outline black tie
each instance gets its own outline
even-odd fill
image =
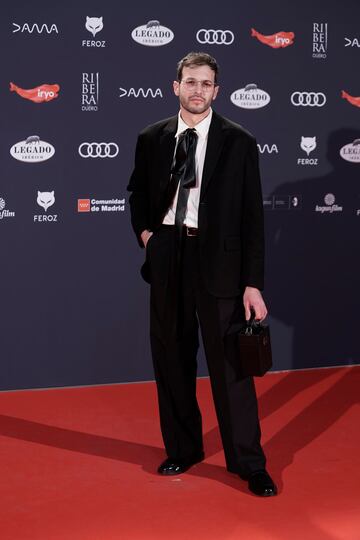
[[[175,225],[180,237],[185,218],[190,188],[195,187],[196,183],[195,164],[195,156],[198,137],[195,130],[190,128],[180,134],[174,160],[172,171],[172,182],[177,185],[179,185],[179,189],[175,217]]]
[[[183,314],[180,301],[181,291],[181,268],[182,238],[183,226],[185,218],[190,188],[196,186],[195,161],[195,155],[198,137],[195,130],[190,128],[180,134],[171,171],[171,176],[168,194],[169,208],[179,186],[178,196],[175,217],[175,224],[176,236],[174,237],[176,254],[174,262],[174,267],[170,279],[172,283],[169,290],[172,291],[167,295],[168,309],[166,320],[168,324],[168,335],[169,339],[175,335],[177,339],[181,338],[183,325]]]

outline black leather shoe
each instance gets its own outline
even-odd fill
[[[265,469],[252,472],[247,478],[249,490],[256,495],[264,497],[276,496],[277,492],[277,488],[275,484],[270,476]]]
[[[197,463],[201,462],[204,458],[204,453],[201,453],[184,460],[168,458],[160,465],[158,469],[158,473],[164,475],[176,475],[181,474],[185,472],[192,466]]]

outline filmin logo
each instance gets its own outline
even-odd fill
[[[158,20],[150,20],[144,25],[138,27],[133,30],[131,35],[133,40],[142,45],[147,46],[155,47],[156,46],[162,46],[166,45],[172,41],[174,37],[174,33],[168,27],[162,26]]]
[[[98,111],[99,95],[99,73],[90,73],[86,72],[82,74],[82,111]]]
[[[328,37],[328,23],[313,23],[313,30],[312,34],[313,38],[312,51],[312,58],[318,58],[323,59],[327,57]]]
[[[252,83],[245,86],[245,87],[235,91],[231,95],[231,100],[233,104],[239,107],[252,110],[264,107],[270,102],[270,95],[265,91],[258,88],[256,84]]]
[[[36,163],[45,161],[51,158],[55,153],[55,148],[51,144],[41,140],[38,135],[28,136],[27,139],[14,144],[10,150],[10,154],[16,159],[23,162],[30,163]]]

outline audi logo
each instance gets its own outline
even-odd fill
[[[85,142],[80,145],[78,150],[81,157],[86,158],[105,158],[110,157],[108,158],[113,158],[117,156],[119,152],[119,148],[117,144],[113,142],[107,143],[103,142],[99,143],[95,142]]]
[[[302,92],[296,91],[291,96],[291,103],[295,106],[305,106],[316,107],[314,106],[320,107],[324,106],[326,102],[326,95],[322,92]]]
[[[229,45],[233,43],[234,39],[234,35],[232,31],[226,30],[201,29],[197,31],[196,37],[197,41],[202,44],[222,44]]]

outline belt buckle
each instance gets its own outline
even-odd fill
[[[191,227],[186,227],[186,230],[187,236],[192,237],[196,236],[196,232],[194,233],[191,232],[195,229]]]

